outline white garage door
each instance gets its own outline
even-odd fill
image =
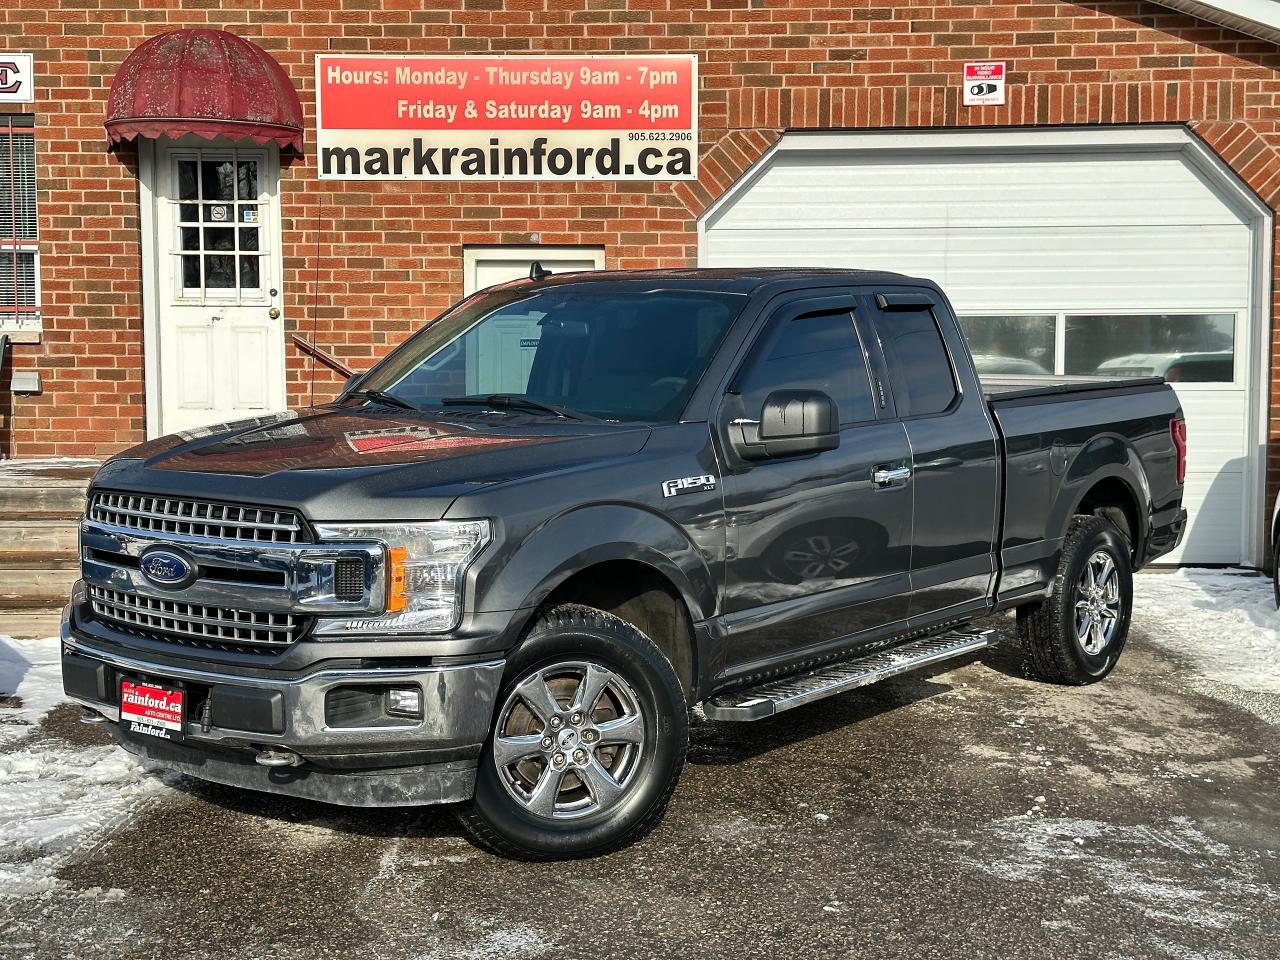
[[[1119,149],[1074,150],[1057,141],[1041,149],[984,134],[981,149],[967,145],[963,134],[887,138],[869,150],[867,138],[855,135],[791,136],[703,218],[700,261],[707,266],[845,266],[888,270],[934,279],[946,290],[961,316],[980,368],[995,373],[1040,373],[1132,376],[1162,374],[1175,382],[1191,434],[1186,500],[1192,521],[1183,547],[1170,559],[1186,563],[1242,563],[1253,557],[1255,519],[1247,507],[1254,495],[1257,462],[1251,450],[1253,345],[1250,311],[1253,292],[1254,214],[1218,186],[1180,148],[1131,144]]]

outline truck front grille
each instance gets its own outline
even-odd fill
[[[96,522],[152,534],[172,534],[257,543],[296,543],[309,541],[304,526],[295,512],[273,508],[227,504],[202,500],[99,491],[92,494],[87,517]]]
[[[146,638],[213,649],[271,654],[289,646],[305,631],[310,619],[290,614],[246,611],[156,598],[91,585],[87,588],[94,616],[110,624]]]

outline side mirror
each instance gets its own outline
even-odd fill
[[[779,390],[767,395],[759,423],[741,422],[730,425],[734,448],[745,460],[760,460],[812,454],[837,448],[839,444],[839,418],[837,406],[830,396],[820,391],[808,390]]]

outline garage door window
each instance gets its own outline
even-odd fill
[[[1052,375],[1056,369],[1056,340],[1057,314],[1039,315],[986,315],[961,317],[960,322],[979,374]]]
[[[1120,377],[1164,376],[1168,381],[1228,383],[1234,380],[1234,314],[1165,314],[1161,315],[1095,315],[1066,317],[1065,346],[1066,374],[1071,375],[1090,375]]]

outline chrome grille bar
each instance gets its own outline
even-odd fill
[[[294,642],[303,630],[305,619],[290,614],[238,610],[149,597],[89,584],[89,598],[93,611],[98,617],[137,631],[159,633],[176,640],[217,647],[226,646],[268,648],[284,648]]]
[[[307,542],[308,538],[297,514],[291,511],[264,507],[237,505],[195,499],[164,497],[97,490],[91,495],[88,512],[89,520],[148,533],[190,536],[242,542],[287,544]]]

